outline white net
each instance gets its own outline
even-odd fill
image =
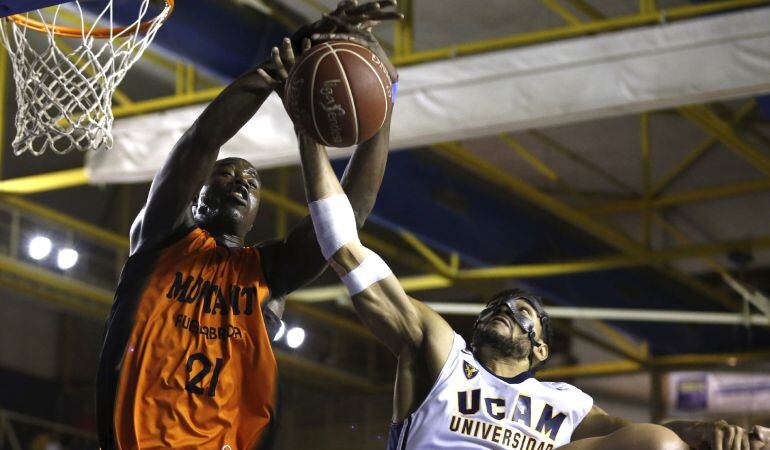
[[[137,0],[138,12],[135,23],[122,26],[114,22],[115,12],[114,0],[108,0],[99,14],[88,14],[80,4],[90,0],[76,0],[71,3],[33,11],[17,16],[15,20],[0,20],[0,36],[12,62],[18,109],[15,120],[16,134],[12,147],[16,155],[27,152],[39,155],[47,151],[63,154],[76,149],[82,151],[110,148],[112,144],[112,95],[129,69],[136,62],[153,39],[173,7],[173,1],[166,1],[161,13],[151,11],[150,0]]]

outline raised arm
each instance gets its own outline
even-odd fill
[[[326,262],[320,253],[310,218],[306,217],[295,226],[285,239],[265,244],[260,248],[266,277],[271,290],[270,308],[280,316],[286,295],[313,280],[326,268]],[[382,127],[376,135],[358,146],[349,162],[342,180],[342,186],[351,201],[358,227],[362,226],[372,209],[383,177],[389,144],[391,110]],[[318,26],[308,30],[318,40],[337,39],[352,40],[368,47],[378,55],[388,69],[392,82],[397,81],[397,72],[371,32],[371,27],[381,20],[400,19],[402,15],[382,8],[395,5],[394,1],[372,1],[358,6],[356,2],[342,1],[335,11],[325,16],[329,26]],[[294,51],[297,47],[290,46],[288,41],[284,41],[283,47],[273,52],[281,57],[276,60],[274,70],[261,72],[263,77],[279,94],[283,94],[283,86],[289,70],[294,63]],[[309,47],[310,41],[303,41],[302,52]]]
[[[157,245],[179,228],[192,226],[191,202],[212,170],[221,146],[231,138],[257,111],[271,92],[271,88],[257,72],[258,68],[270,68],[272,61],[268,61],[241,76],[224,89],[210,104],[178,141],[159,172],[154,177],[145,206],[137,217],[132,227],[130,249],[132,254],[140,247]]]
[[[234,136],[257,111],[274,88],[262,75],[265,71],[272,72],[276,70],[275,60],[281,61],[276,50],[270,58],[234,81],[217,96],[179,140],[153,180],[145,206],[137,216],[131,228],[130,239],[130,250],[132,254],[141,246],[153,246],[165,240],[177,229],[193,225],[191,202],[214,167],[221,146]],[[339,16],[352,17],[360,22],[371,17],[368,9],[354,6],[356,2],[342,1],[338,9],[315,22],[299,29],[291,36],[291,43],[298,48],[301,41],[315,33],[327,33],[339,29]]]
[[[399,359],[394,402],[393,420],[399,422],[409,415],[422,402],[437,378],[452,348],[454,337],[454,331],[439,315],[422,303],[408,296],[396,278],[381,258],[363,246],[358,238],[353,211],[330,165],[324,148],[305,136],[300,136],[303,173],[310,211],[322,253],[347,287],[358,315],[375,336]]]
[[[407,295],[398,281],[379,256],[363,246],[358,238],[351,207],[329,163],[325,148],[315,142],[311,138],[301,135],[301,154],[306,193],[322,253],[347,286],[358,314],[371,331],[397,356],[425,355],[429,373],[437,375],[451,348],[454,333],[448,324],[439,315],[423,304]]]

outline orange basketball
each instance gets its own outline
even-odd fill
[[[287,111],[295,124],[322,144],[332,147],[347,147],[370,139],[382,127],[392,103],[392,88],[387,71],[378,57],[367,48],[357,44],[339,41],[333,41],[313,46],[299,57],[289,74],[285,87],[284,101]]]

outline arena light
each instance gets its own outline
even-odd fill
[[[286,327],[285,324],[286,323],[281,320],[281,324],[279,329],[276,334],[273,338],[273,341],[277,341],[281,339],[284,335],[286,331]]]
[[[68,247],[63,249],[59,250],[57,258],[57,264],[60,269],[65,270],[72,268],[77,263],[79,255],[77,251]]]
[[[286,334],[286,340],[289,347],[295,349],[302,345],[305,339],[305,330],[299,327],[294,327],[289,330]]]
[[[33,259],[37,260],[41,260],[45,258],[50,254],[52,247],[52,243],[50,239],[44,236],[36,236],[29,242],[28,251],[29,256]]]

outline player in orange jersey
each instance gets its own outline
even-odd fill
[[[286,75],[281,60],[288,60],[287,52],[305,38],[320,32],[362,36],[384,62],[388,58],[367,30],[372,21],[400,18],[398,13],[383,10],[396,4],[392,1],[377,1],[359,5],[354,1],[346,1],[319,21],[298,31],[271,59],[231,83],[206,109],[179,141],[152,182],[147,202],[132,226],[130,255],[122,271],[111,312],[107,322],[97,380],[97,409],[100,446],[104,449],[215,449],[242,450],[269,447],[275,422],[276,362],[269,342],[279,325],[286,295],[316,277],[327,265],[319,250],[310,217],[300,222],[284,240],[267,242],[252,247],[244,245],[244,238],[256,219],[261,185],[256,169],[244,159],[232,158],[217,161],[218,151],[256,112],[273,89],[261,74]],[[360,227],[372,208],[382,177],[387,154],[390,116],[378,134],[357,148],[348,166],[344,184],[356,212],[356,222]],[[396,77],[394,68],[389,64],[391,77]]]

